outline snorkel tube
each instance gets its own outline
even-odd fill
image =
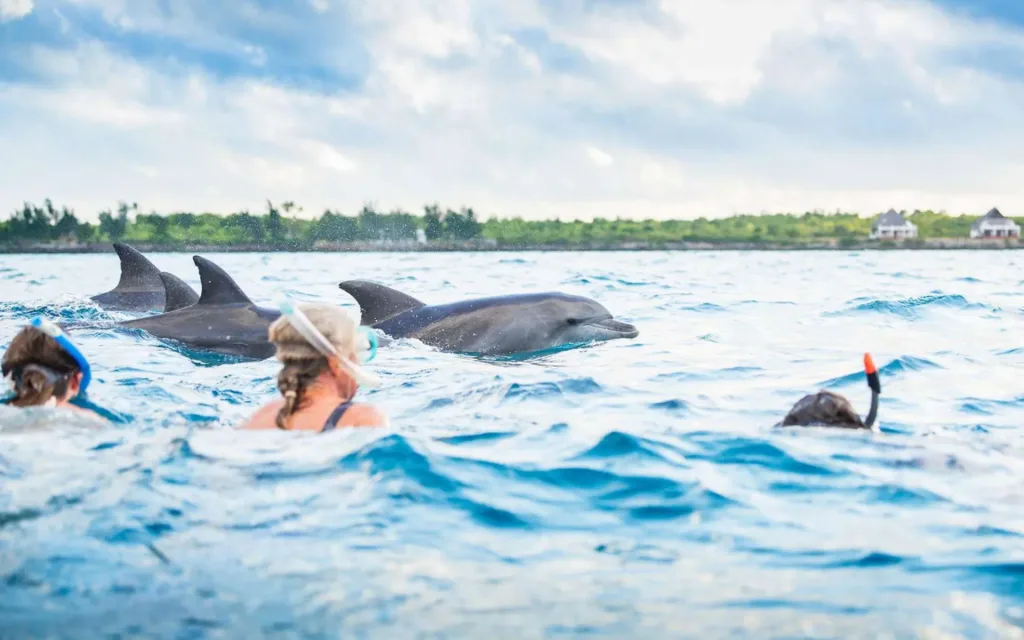
[[[881,392],[881,385],[877,369],[870,354],[865,352],[864,357],[864,366],[868,385],[872,391],[870,408],[864,424],[868,428],[872,428],[876,420],[878,411],[879,401],[879,396]]]
[[[356,381],[361,386],[379,386],[381,381],[379,377],[363,369],[356,363],[338,353],[336,347],[318,330],[304,313],[287,300],[279,306],[283,316],[310,345],[329,360],[337,363],[347,371]],[[357,349],[359,353],[368,352],[367,356],[361,360],[368,362],[376,356],[378,342],[376,334],[364,327],[359,327]]]

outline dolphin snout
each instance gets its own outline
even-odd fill
[[[616,334],[620,337],[625,338],[636,338],[639,334],[638,329],[632,324],[620,321],[610,318],[605,318],[588,323],[590,326],[597,327],[605,331]]]

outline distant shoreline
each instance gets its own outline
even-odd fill
[[[641,251],[902,251],[957,250],[1014,250],[1024,248],[1024,243],[1011,239],[954,239],[930,239],[898,242],[840,242],[836,240],[787,244],[777,243],[725,242],[685,242],[655,243],[633,242],[579,245],[534,245],[512,246],[485,242],[377,243],[366,242],[344,243],[325,243],[312,246],[292,245],[169,245],[145,243],[129,243],[140,251],[152,253],[314,253],[319,252],[388,253],[503,252],[618,252]],[[0,245],[0,254],[80,254],[111,253],[111,243],[91,243],[87,244],[44,244]]]

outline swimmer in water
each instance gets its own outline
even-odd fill
[[[243,428],[250,429],[271,429],[317,431],[329,431],[339,427],[370,427],[387,426],[387,416],[373,405],[352,402],[359,387],[378,384],[378,380],[359,366],[360,354],[369,351],[369,361],[376,353],[376,335],[369,330],[359,327],[342,308],[323,305],[303,305],[299,308],[286,303],[282,308],[282,316],[269,327],[269,340],[276,346],[276,356],[284,365],[278,376],[278,388],[283,397],[262,407]]]
[[[815,394],[806,396],[796,403],[782,421],[781,426],[820,426],[856,429],[872,429],[876,420],[881,387],[878,373],[870,354],[864,354],[864,366],[868,384],[872,392],[870,408],[866,419],[862,421],[848,400],[839,394],[823,390]]]
[[[68,408],[99,417],[97,413],[83,405],[86,390],[91,380],[91,369],[85,357],[60,328],[43,318],[36,318],[15,336],[4,354],[0,370],[13,389],[13,394],[1,402],[19,408],[38,406]]]

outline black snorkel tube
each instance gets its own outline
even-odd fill
[[[870,354],[865,352],[864,359],[864,366],[868,385],[872,391],[870,409],[864,423],[867,428],[872,429],[877,417],[881,387],[879,375],[876,367]]]

